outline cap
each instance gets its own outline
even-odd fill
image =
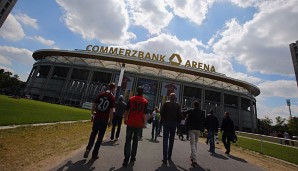
[[[123,95],[120,95],[118,99],[121,100],[123,100]]]

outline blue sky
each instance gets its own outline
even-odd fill
[[[26,81],[34,62],[31,54],[35,51],[41,49],[64,49],[68,50],[85,49],[87,44],[110,46],[122,46],[127,48],[162,54],[172,54],[174,51],[186,59],[203,62],[215,66],[217,72],[223,73],[230,77],[245,81],[258,86],[262,93],[256,97],[258,117],[269,116],[273,121],[276,116],[289,118],[289,111],[286,105],[286,99],[291,99],[292,116],[298,116],[298,90],[289,48],[289,44],[297,41],[298,15],[298,0],[209,0],[180,0],[90,0],[86,1],[76,0],[19,0],[0,29],[0,67],[19,75],[22,81]]]

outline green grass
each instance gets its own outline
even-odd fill
[[[286,146],[279,145],[266,142],[262,142],[262,146],[261,147],[261,142],[256,140],[244,138],[245,137],[239,137],[238,135],[238,139],[237,146],[247,149],[255,151],[263,154],[266,155],[281,159],[287,161],[291,163],[298,164],[298,150],[297,148],[293,148]]]
[[[69,121],[86,120],[90,119],[90,110],[83,109],[66,106],[37,101],[33,100],[23,99],[17,99],[11,98],[7,96],[0,95],[0,126],[13,125],[27,124],[40,123],[47,123],[63,121]]]

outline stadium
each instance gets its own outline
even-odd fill
[[[116,47],[109,47],[93,45],[87,45],[85,50],[76,50],[72,51],[68,50],[44,49],[35,51],[32,56],[36,62],[34,64],[26,83],[25,94],[30,95],[33,99],[72,106],[81,107],[85,104],[92,101],[99,92],[105,90],[107,84],[111,82],[118,84],[119,77],[122,78],[122,82],[118,88],[118,92],[124,96],[125,100],[134,95],[136,87],[140,86],[144,86],[144,95],[149,101],[148,109],[153,110],[155,106],[159,106],[166,101],[170,93],[174,92],[177,97],[177,101],[185,108],[192,107],[192,102],[196,100],[200,101],[202,109],[207,111],[212,110],[221,123],[224,111],[228,110],[237,130],[251,132],[256,132],[257,113],[255,97],[259,95],[260,91],[258,87],[247,82],[228,77],[223,74],[217,72],[214,66],[197,61],[183,60],[179,54],[173,53],[171,56]],[[119,74],[124,73],[123,77]]]

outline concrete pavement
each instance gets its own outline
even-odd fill
[[[91,152],[88,159],[84,159],[83,154],[86,148],[82,148],[78,153],[63,161],[56,166],[54,166],[49,170],[66,171],[89,171],[91,170],[108,171],[177,171],[212,170],[229,171],[233,170],[250,171],[256,171],[263,170],[249,163],[244,159],[233,156],[233,148],[231,151],[231,155],[225,155],[223,151],[216,149],[216,154],[212,154],[208,152],[209,146],[201,142],[198,143],[198,161],[199,167],[194,169],[191,165],[190,157],[190,145],[189,141],[180,141],[176,135],[175,139],[172,157],[172,162],[170,162],[166,165],[162,164],[162,137],[158,137],[157,142],[151,141],[151,125],[148,125],[148,129],[143,129],[143,141],[139,141],[137,156],[134,165],[130,164],[126,167],[122,167],[122,163],[124,158],[124,152],[125,134],[126,126],[124,125],[121,130],[120,138],[118,141],[114,142],[109,141],[110,133],[106,134],[105,139],[102,144],[99,151],[99,159],[95,160],[91,160]],[[86,145],[88,140],[86,138]]]

